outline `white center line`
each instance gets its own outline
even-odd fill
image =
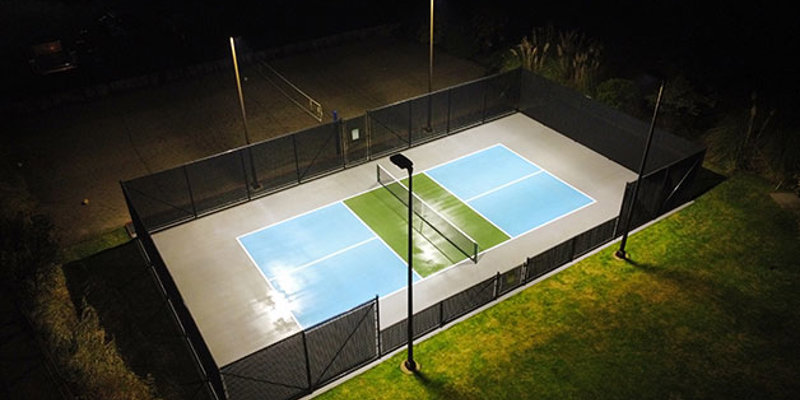
[[[537,171],[530,174],[526,175],[504,184],[493,188],[483,193],[474,196],[468,199],[463,200],[468,203],[472,201],[485,196],[524,180],[543,172],[545,171],[541,169]]]
[[[296,267],[292,269],[285,272],[282,276],[288,275],[309,267],[336,256],[343,253],[363,245],[374,240],[379,239],[374,236],[370,238],[360,242],[341,249],[322,257],[302,265]],[[279,278],[277,277],[273,277],[270,281]]]

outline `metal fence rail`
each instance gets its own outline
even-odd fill
[[[377,297],[342,314],[258,351],[222,368],[220,372],[225,384],[227,396],[232,399],[293,399],[307,395],[328,383],[366,364],[391,353],[407,344],[407,319],[402,320],[381,330],[378,317],[379,301]],[[616,217],[564,242],[570,246],[559,245],[516,267],[495,275],[414,314],[414,339],[442,328],[481,307],[584,254],[572,251],[565,256],[550,257],[549,254],[565,248],[576,249],[575,242],[582,242],[581,249],[594,249],[613,240],[617,221]],[[535,274],[526,272],[536,268]],[[546,259],[547,263],[537,262]]]
[[[515,70],[369,111],[364,116],[331,122],[232,150],[150,175],[123,182],[129,193],[129,199],[146,229],[153,232],[184,223],[199,217],[225,209],[342,169],[384,156],[515,112],[518,95],[520,71]]]
[[[163,289],[169,308],[204,379],[203,387],[219,399],[297,399],[338,378],[407,344],[405,320],[380,330],[378,297],[320,324],[219,368],[211,355],[150,235],[157,231],[288,187],[489,121],[519,110],[630,169],[637,161],[636,143],[643,142],[647,130],[631,118],[525,71],[515,70],[369,111],[365,116],[326,124],[234,150],[165,171],[120,183],[135,227],[148,262]],[[426,335],[619,237],[623,218],[615,217],[522,262],[414,314],[414,339]],[[690,187],[703,159],[706,150],[661,131],[654,145],[655,160],[649,167],[634,203],[629,183],[619,212],[621,217],[635,202],[634,227],[650,220],[689,200],[694,192]]]

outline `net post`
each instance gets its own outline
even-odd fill
[[[399,201],[408,207],[410,199],[413,198],[413,210],[409,210],[411,215],[411,213],[416,214],[419,220],[420,224],[431,228],[437,234],[443,238],[462,254],[474,262],[477,263],[479,245],[476,241],[460,228],[415,194],[412,194],[409,188],[404,185],[401,180],[397,178],[380,165],[377,165],[377,175],[378,183],[386,189]],[[442,227],[453,228],[455,237],[448,236],[441,229]],[[432,216],[436,217],[440,224],[445,224],[438,226],[429,220]],[[404,192],[398,193],[389,186],[396,185]],[[422,212],[430,210],[431,216],[426,217]],[[408,200],[403,198],[406,194],[410,195]],[[381,179],[384,174],[387,179]],[[457,244],[454,240],[458,241],[461,244]],[[422,227],[417,230],[421,231]]]

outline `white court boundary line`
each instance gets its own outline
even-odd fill
[[[421,171],[417,174],[424,174],[429,178],[472,210],[509,237],[509,239],[492,247],[479,251],[478,256],[501,246],[542,227],[559,220],[597,203],[596,199],[577,188],[508,147],[503,143],[499,142],[492,145],[472,151],[448,161],[436,165]],[[584,205],[534,227],[516,236],[511,235],[473,207],[466,201],[451,191],[426,172],[496,147],[501,147],[540,170],[531,174],[531,176],[543,172],[591,200],[591,202]],[[380,188],[380,184],[376,183],[369,188],[336,201],[314,208],[245,233],[236,237],[237,241],[250,260],[271,288],[276,290],[241,242],[241,238],[312,213],[327,207],[340,203],[352,214],[401,260],[407,262],[378,235],[352,210],[344,202],[350,199],[367,193]],[[433,277],[449,269],[466,263],[469,257],[440,270],[426,277],[422,277],[417,271],[413,270],[418,277],[420,281]],[[384,296],[386,297],[406,288],[401,288]],[[518,177],[518,181],[525,180]],[[489,191],[495,191],[495,187]],[[486,193],[478,195],[482,197]],[[295,319],[294,315],[290,312]]]
[[[415,345],[432,338],[470,318],[496,306],[508,299],[521,293],[529,288],[557,275],[565,270],[619,242],[621,238],[616,238],[586,253],[581,256],[521,285],[514,288],[493,300],[417,338],[412,341]],[[375,359],[338,379],[332,381],[300,399],[305,400],[310,400],[341,385],[383,363],[400,352],[405,351],[405,347],[400,347]],[[631,231],[630,237],[693,204],[693,200],[682,205]]]
[[[361,246],[373,241],[378,238],[374,236],[370,238],[346,247],[340,249],[324,256],[302,265],[287,270],[282,274],[290,274],[307,268],[346,252],[354,249]],[[277,276],[270,279],[272,281],[281,279]]]
[[[278,289],[273,285],[273,281],[282,279],[277,275],[271,279],[267,277],[259,264],[255,261],[250,253],[242,242],[241,238],[250,234],[259,232],[280,224],[325,208],[339,203],[362,225],[367,228],[372,235],[372,237],[362,241],[345,247],[319,258],[302,265],[289,269],[285,273],[290,275],[298,271],[315,265],[321,262],[354,249],[372,241],[379,240],[393,254],[403,263],[408,263],[397,253],[370,227],[351,209],[342,201],[338,201],[308,211],[270,225],[265,227],[260,228],[249,233],[237,236],[237,242],[248,258],[253,266],[258,270],[260,275],[264,280],[272,291],[279,293],[291,303],[288,299],[287,293]],[[288,312],[294,321],[301,329],[305,329],[289,306]],[[426,279],[412,269],[413,273],[421,280]],[[400,288],[384,296],[384,297],[403,289],[404,288]]]
[[[527,234],[531,232],[568,216],[589,206],[593,205],[598,202],[593,197],[586,195],[560,179],[546,170],[542,170],[545,174],[561,182],[592,201],[590,202],[567,212],[533,227],[515,236],[505,233],[511,238],[509,241]],[[537,173],[520,180],[503,186],[508,187],[526,180],[534,175],[539,175]],[[490,221],[490,219],[476,210],[482,217]],[[465,204],[474,209],[471,204],[465,201]],[[505,242],[493,247],[495,248],[505,243]],[[496,192],[493,188],[490,192]],[[475,197],[480,197],[485,194],[482,194]]]
[[[424,205],[429,209],[437,216],[444,220],[448,224],[455,228],[457,232],[463,235],[477,247],[479,247],[477,241],[464,231],[457,225],[432,206],[427,203],[422,197],[415,193],[411,194],[419,203]],[[402,181],[397,178],[384,168],[378,164],[378,170],[382,170],[394,181],[391,183],[396,183],[401,187],[408,192],[410,192],[407,186],[402,183]],[[461,251],[464,252],[464,250],[454,244],[445,235],[441,233],[429,222],[419,214],[416,210],[412,210],[415,214],[442,236]],[[469,255],[467,255],[470,259]]]
[[[346,207],[351,214],[362,224],[379,240],[394,254],[398,257],[399,260],[405,264],[407,264],[407,261],[403,259],[401,255],[396,252],[392,247],[388,245],[382,237],[381,237],[364,221],[351,209],[345,205]],[[425,279],[418,273],[412,269],[413,272],[418,276],[420,280]]]
[[[519,237],[523,236],[533,231],[572,214],[587,207],[597,203],[597,200],[555,175],[549,171],[509,148],[504,143],[497,143],[480,150],[474,151],[442,164],[427,169],[423,171],[427,176],[478,214],[511,238],[507,242]],[[469,202],[475,199],[522,181],[543,172],[592,201],[582,206],[572,210],[553,219],[547,221],[517,235],[511,235],[496,224],[490,219],[473,207]],[[491,189],[488,191],[474,196],[467,200],[463,199],[459,196],[451,191],[427,172],[431,170],[465,158],[481,152],[496,147],[502,147],[520,159],[536,167],[538,171]],[[503,242],[491,248],[496,248],[505,243]]]
[[[548,170],[529,160],[525,157],[504,145],[505,144],[499,143],[497,145],[501,146],[512,153],[538,168],[539,168],[552,177],[574,190],[592,200],[592,204],[597,201],[591,196],[590,196],[584,192],[570,184]]]
[[[286,299],[288,303],[293,303],[286,298],[286,294],[279,290],[275,288],[258,265],[244,246],[241,242],[242,241],[236,240],[250,261],[256,268],[260,275],[271,290],[278,293]],[[287,310],[292,319],[301,329],[305,329],[291,310],[291,306]]]
[[[510,186],[528,179],[529,178],[540,174],[547,171],[540,169],[540,170],[513,180],[484,192],[477,195],[473,196],[463,201],[467,203],[503,189]]]
[[[463,200],[440,182],[430,175],[423,171],[426,176],[442,188],[447,192],[467,206],[471,210],[482,218],[487,221],[493,226],[509,237],[509,240],[515,238],[507,232],[493,221],[487,217],[468,203]],[[479,255],[489,250],[490,249],[485,249],[487,250],[480,251]],[[497,247],[497,245],[492,247],[493,248]]]
[[[478,254],[479,258],[483,254],[509,243],[516,239],[545,226],[567,217],[581,210],[597,203],[597,200],[574,187],[540,166],[532,162],[523,156],[508,148],[503,143],[498,143],[479,150],[471,152],[452,160],[424,170],[419,174],[424,174],[448,193],[449,193],[487,221],[509,237],[509,239],[487,249],[482,249]],[[516,156],[538,168],[538,171],[532,173],[525,177],[516,179],[517,182],[509,183],[502,185],[507,187],[514,183],[518,183],[532,176],[543,172],[550,176],[591,200],[592,201],[557,217],[544,222],[530,229],[515,236],[510,234],[496,224],[482,213],[475,209],[473,206],[451,191],[443,184],[427,173],[428,171],[495,147],[504,147]],[[442,269],[422,279],[429,279],[452,268],[466,263],[467,258]],[[390,294],[393,294],[406,289],[402,288]],[[495,188],[489,190],[493,192]]]

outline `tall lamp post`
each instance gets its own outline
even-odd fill
[[[413,172],[413,162],[402,154],[396,154],[390,157],[390,161],[399,168],[407,170],[408,174],[408,186],[409,190],[408,207],[408,248],[407,252],[408,266],[408,281],[407,298],[408,302],[407,335],[408,341],[407,348],[407,359],[404,363],[404,368],[412,373],[418,369],[413,357],[413,290],[413,220],[413,184],[412,180]]]
[[[431,96],[432,90],[433,68],[434,44],[434,0],[430,0],[430,15],[429,38],[429,57],[428,80],[428,105],[427,124],[426,128],[428,131],[432,130],[431,122],[432,114],[432,100]]]
[[[229,37],[236,82],[241,114],[243,122],[245,139],[247,145],[249,146],[250,142],[243,94],[239,72],[234,37]],[[251,149],[248,147],[247,151],[250,159],[251,172],[253,178],[252,187],[257,190],[260,186],[256,172],[255,164],[254,163]]]
[[[646,143],[640,165],[637,179],[634,185],[632,196],[625,220],[625,225],[619,249],[615,253],[616,257],[623,260],[627,260],[627,254],[625,248],[633,216],[634,208],[643,176],[646,163],[651,145],[658,113],[662,97],[664,87],[664,83],[662,80],[658,93],[653,113]]]

